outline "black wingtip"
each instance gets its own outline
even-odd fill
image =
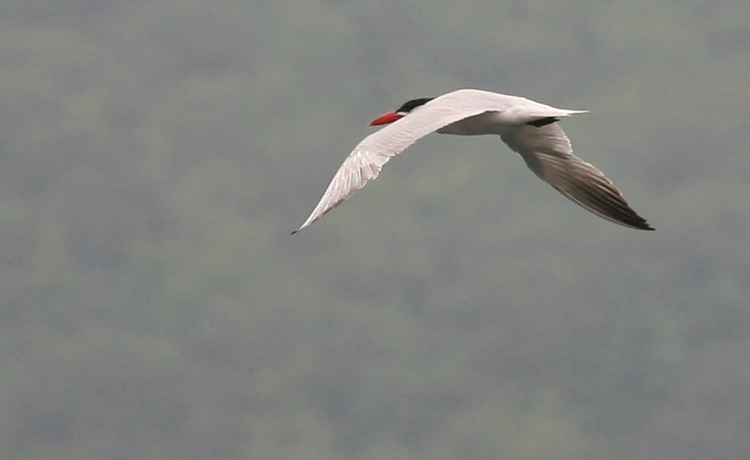
[[[641,230],[651,231],[655,231],[655,227],[654,229],[647,221],[643,220],[643,221],[636,224],[634,228]]]
[[[291,232],[291,235],[297,234],[296,233],[300,230],[295,230]]]

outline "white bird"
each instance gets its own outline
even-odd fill
[[[358,144],[339,168],[319,202],[305,222],[294,233],[308,226],[330,211],[378,176],[384,164],[421,138],[433,132],[461,135],[475,135],[494,134],[520,155],[535,174],[565,196],[592,213],[623,226],[646,230],[654,230],[645,219],[641,217],[631,208],[611,181],[595,167],[572,154],[571,143],[557,123],[560,118],[588,111],[555,108],[521,97],[473,89],[461,89],[437,97],[410,100],[396,110],[377,117],[370,125],[389,125],[367,137]]]

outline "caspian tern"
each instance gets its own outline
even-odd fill
[[[596,215],[623,226],[645,230],[654,230],[645,219],[641,217],[631,208],[611,181],[595,167],[572,154],[571,143],[557,123],[560,118],[588,111],[555,108],[521,97],[473,89],[461,89],[437,97],[410,100],[396,110],[377,117],[370,125],[388,125],[367,137],[358,144],[341,165],[319,202],[308,218],[295,233],[316,221],[378,176],[384,164],[421,138],[433,132],[445,134],[468,135],[494,134],[520,155],[535,174],[565,196]]]

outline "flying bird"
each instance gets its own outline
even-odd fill
[[[627,203],[620,192],[604,174],[592,165],[573,155],[570,141],[558,124],[560,118],[588,111],[556,108],[521,97],[473,89],[461,89],[437,97],[410,100],[394,111],[385,113],[372,121],[370,125],[387,125],[360,142],[343,162],[319,202],[305,222],[293,234],[310,225],[347,199],[378,176],[384,164],[421,138],[433,132],[460,135],[499,135],[502,141],[521,156],[532,171],[563,195],[594,214],[620,225],[637,229],[654,230],[645,219],[638,215]]]

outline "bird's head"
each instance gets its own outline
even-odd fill
[[[368,124],[371,126],[381,125],[391,123],[407,115],[417,108],[432,100],[433,98],[420,98],[411,100],[405,103],[395,111],[387,112],[381,115]]]

